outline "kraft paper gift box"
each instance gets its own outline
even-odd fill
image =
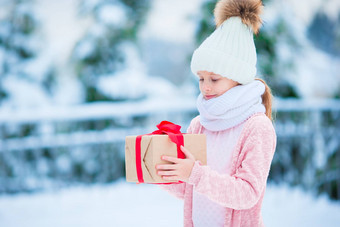
[[[180,150],[179,146],[170,139],[170,137],[182,138],[184,143],[184,147],[186,148],[194,155],[195,159],[201,161],[202,165],[206,165],[206,138],[204,134],[184,134],[178,133],[176,134],[170,133],[170,135],[149,134],[140,136],[126,136],[125,153],[126,175],[126,180],[129,182],[144,183],[175,183],[178,181],[173,181],[163,180],[157,173],[155,166],[158,164],[166,164],[170,162],[161,159],[161,156],[164,155],[176,157],[183,157],[184,154]],[[136,157],[136,148],[140,150]],[[139,137],[139,141],[136,145],[137,137]],[[159,130],[152,133],[159,133]]]

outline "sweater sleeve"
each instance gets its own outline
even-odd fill
[[[179,184],[175,184],[161,185],[161,189],[162,188],[167,191],[171,194],[178,198],[183,199],[184,197],[185,190],[186,186],[186,183],[181,183]],[[191,121],[191,122],[187,130],[187,133],[190,134],[195,133],[197,125],[197,123],[199,120],[198,116]]]
[[[261,196],[266,185],[268,175],[276,144],[276,135],[271,122],[266,116],[256,116],[247,124],[244,132],[238,142],[238,146],[240,150],[239,157],[235,161],[237,164],[235,173],[231,175],[218,173],[207,166],[201,166],[196,162],[194,166],[188,183],[194,185],[194,190],[205,195],[211,200],[225,207],[238,210],[245,209],[249,209],[257,203]]]

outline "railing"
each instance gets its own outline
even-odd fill
[[[0,109],[0,193],[10,193],[49,188],[62,187],[72,183],[110,182],[124,175],[124,141],[126,135],[143,134],[155,130],[155,125],[162,120],[170,120],[183,126],[183,132],[197,112],[195,105],[195,99],[188,98],[179,100],[160,100],[123,103],[101,103],[69,107],[57,107],[34,110],[17,111]],[[294,185],[301,185],[312,190],[328,193],[332,198],[339,199],[340,193],[340,100],[316,100],[312,101],[296,100],[276,100],[274,107],[275,119],[274,123],[278,137],[278,144],[270,175],[270,180],[276,182],[284,181]]]
[[[51,107],[39,109],[15,111],[0,109],[0,193],[11,193],[49,188],[62,187],[71,183],[109,182],[124,175],[124,148],[125,136],[129,135],[144,134],[156,129],[155,125],[162,120],[169,120],[182,125],[184,132],[191,118],[198,114],[195,109],[195,99],[185,98],[178,100],[157,100],[123,103],[99,103],[69,107]]]
[[[286,182],[292,185],[299,185],[316,193],[326,193],[333,199],[340,200],[340,100],[277,100],[275,107],[277,118],[275,121],[275,127],[278,137],[277,150],[272,165],[270,176],[270,180],[277,182]]]

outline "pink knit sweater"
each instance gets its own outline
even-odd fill
[[[276,133],[270,120],[265,114],[255,114],[246,121],[231,158],[231,174],[220,174],[213,170],[208,166],[202,166],[197,162],[195,162],[188,183],[165,185],[162,187],[177,197],[184,199],[184,226],[189,227],[193,226],[192,215],[192,206],[193,190],[204,195],[214,202],[226,207],[225,226],[239,227],[259,227],[264,226],[261,215],[261,207],[271,163],[274,153],[276,145]],[[199,117],[195,117],[192,121],[187,133],[199,133],[202,126],[199,121]]]

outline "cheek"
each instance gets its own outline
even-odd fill
[[[220,86],[219,85],[218,91],[219,95],[221,95],[228,91],[231,87],[231,86],[224,84]]]
[[[201,93],[202,91],[202,83],[199,83],[199,89]]]
[[[218,86],[217,90],[216,88],[217,91],[220,95],[224,93],[228,90],[228,88],[224,86]]]

